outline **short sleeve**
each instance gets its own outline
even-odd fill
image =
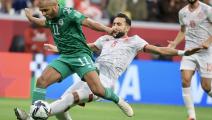
[[[212,7],[210,6],[208,6],[207,12],[207,16],[209,21],[212,22]]]
[[[149,43],[147,42],[143,39],[141,38],[137,35],[133,36],[135,37],[135,42],[134,40],[135,44],[134,42],[135,46],[135,48],[137,52],[139,51],[143,51],[144,47]]]
[[[94,43],[94,44],[97,48],[102,49],[104,42],[109,40],[110,38],[110,36],[106,35],[104,36],[102,36],[97,39]]]
[[[183,15],[182,11],[179,11],[178,16],[180,25],[183,26],[184,25],[183,20]]]
[[[77,23],[82,24],[82,21],[87,17],[85,16],[81,13],[71,8],[64,8],[63,11],[64,14],[69,16],[69,18],[71,21],[75,21]]]

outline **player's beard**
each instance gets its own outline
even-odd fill
[[[193,4],[198,0],[186,0],[189,2],[187,3]]]
[[[118,32],[117,34],[112,37],[116,38],[120,38],[124,36],[126,34],[123,32]]]

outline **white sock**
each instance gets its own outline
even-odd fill
[[[56,118],[59,120],[72,120],[72,119],[69,113],[68,114],[68,110],[67,112],[63,112],[63,113],[56,114]]]
[[[182,94],[185,106],[186,106],[189,117],[192,118],[196,119],[196,117],[194,105],[191,93],[191,91],[190,87],[186,87],[188,88],[182,88]]]
[[[63,96],[62,97],[62,98],[51,103],[50,105],[51,111],[50,116],[60,113],[65,112],[66,108],[67,110],[68,108],[73,106],[74,104],[74,98],[72,94],[67,94]]]

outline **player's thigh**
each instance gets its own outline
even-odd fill
[[[71,59],[73,60],[69,62],[71,63],[71,68],[76,72],[81,79],[84,79],[84,75],[89,72],[92,71],[97,71],[97,69],[92,58],[88,55],[87,54],[83,54],[79,56],[76,56],[78,57]]]
[[[72,71],[68,65],[69,64],[67,64],[64,62],[60,60],[55,60],[49,64],[49,67],[50,65],[51,69],[54,69],[51,71],[55,71],[49,75],[49,78],[53,78],[51,79],[56,82],[60,82],[68,76],[72,74]]]
[[[212,78],[205,78],[201,77],[201,83],[202,87],[206,92],[210,92],[210,91],[212,88],[211,89],[212,85]]]
[[[203,54],[205,55],[201,56],[198,58],[199,68],[201,79],[201,84],[203,89],[207,92],[209,92],[211,89],[212,71],[212,54]]]
[[[195,70],[196,70],[197,66],[196,60],[196,56],[184,56],[182,59],[180,67],[181,72],[181,76],[183,83],[188,84],[190,84],[191,80]]]
[[[198,70],[200,74],[201,77],[204,78],[212,78],[212,52],[210,56],[210,54],[203,54],[202,56],[198,56],[197,61],[198,59]]]

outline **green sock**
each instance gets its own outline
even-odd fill
[[[41,88],[35,88],[32,93],[32,103],[33,103],[37,100],[45,100],[45,98],[46,90]]]
[[[112,89],[108,88],[105,88],[105,94],[104,99],[110,100],[116,103],[118,103],[119,99],[119,97],[114,93]]]

